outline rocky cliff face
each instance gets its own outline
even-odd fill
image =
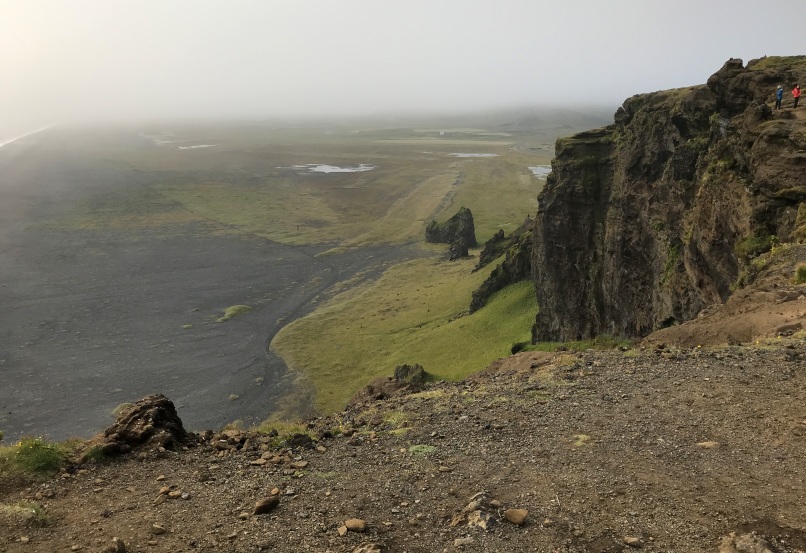
[[[532,333],[535,341],[572,340],[600,335],[641,336],[659,328],[693,318],[705,306],[725,301],[747,259],[778,242],[791,241],[804,234],[806,215],[806,107],[772,111],[775,89],[780,83],[787,92],[783,107],[792,107],[789,92],[797,82],[806,83],[806,56],[754,60],[745,67],[741,60],[729,60],[705,85],[633,96],[616,112],[613,125],[558,140],[549,180],[539,197],[539,210],[534,224],[533,273],[540,310]]]

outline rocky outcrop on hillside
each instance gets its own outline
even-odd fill
[[[459,211],[452,217],[443,223],[438,223],[434,220],[426,227],[425,234],[426,242],[450,244],[450,256],[451,260],[468,256],[468,247],[475,247],[477,243],[475,235],[475,229],[472,212],[467,208],[461,207]]]
[[[102,437],[95,441],[100,441],[100,451],[105,455],[109,456],[127,453],[139,447],[156,445],[167,449],[171,449],[181,444],[187,444],[193,441],[193,437],[185,430],[172,401],[160,394],[155,394],[144,398],[126,408],[122,411],[113,425],[106,429]]]
[[[802,180],[806,160],[806,107],[772,111],[775,87],[780,84],[791,89],[796,82],[806,82],[806,56],[754,60],[744,66],[741,60],[729,60],[705,85],[633,96],[616,112],[613,125],[558,140],[551,173],[539,198],[539,208],[534,227],[533,269],[539,310],[533,332],[533,341],[572,340],[603,334],[640,337],[654,330],[694,318],[704,307],[726,301],[741,272],[756,256],[778,243],[793,241],[806,235],[806,186]]]
[[[531,278],[532,227],[533,223],[532,219],[528,217],[520,227],[508,236],[504,236],[503,229],[495,234],[485,245],[475,270],[479,269],[504,255],[504,258],[477,290],[473,292],[469,312],[473,313],[484,306],[489,298],[496,292],[511,284]]]

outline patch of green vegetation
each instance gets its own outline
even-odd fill
[[[24,501],[13,504],[4,504],[0,503],[0,518],[10,518],[21,522],[27,525],[37,527],[44,527],[49,526],[53,523],[50,517],[42,506],[35,502]]]
[[[404,424],[408,422],[409,418],[405,412],[399,411],[392,411],[384,414],[383,420],[385,424],[397,428]]]
[[[792,237],[795,242],[799,243],[806,242],[806,202],[801,202],[798,206],[795,223],[795,229],[793,230]]]
[[[806,64],[806,56],[767,56],[748,64],[747,68],[753,70],[776,69],[787,69],[794,65],[802,65]]]
[[[806,265],[801,263],[796,269],[794,279],[794,284],[806,284]]]
[[[588,340],[561,342],[540,342],[536,344],[527,345],[524,349],[526,351],[543,351],[547,352],[564,351],[584,351],[590,349],[614,349],[622,347],[629,347],[632,343],[627,339],[614,337],[607,335],[601,335]]]
[[[94,445],[82,454],[81,457],[82,462],[91,461],[98,463],[108,463],[114,459],[104,454],[102,446],[98,445]]]
[[[577,434],[573,436],[574,440],[575,440],[573,446],[576,447],[582,447],[586,445],[590,440],[590,436],[583,434]]]
[[[131,408],[133,404],[129,402],[125,402],[118,405],[111,411],[111,415],[116,418],[120,416],[123,412]]]
[[[225,309],[223,316],[217,319],[217,322],[222,323],[227,321],[231,319],[236,316],[250,312],[253,309],[247,305],[235,305],[229,307]]]
[[[26,437],[14,445],[0,448],[0,468],[4,468],[14,473],[26,476],[45,476],[54,474],[65,462],[70,449],[62,444],[47,442],[40,438],[32,438]]]
[[[427,456],[433,453],[437,450],[437,447],[429,445],[420,444],[411,445],[408,449],[409,453],[414,456],[421,457]]]
[[[308,427],[304,423],[291,421],[279,420],[266,420],[253,429],[261,433],[274,436],[269,446],[276,449],[285,445],[289,439],[296,435],[306,435],[312,439],[316,439],[314,435]]]
[[[306,374],[316,391],[315,405],[318,411],[327,413],[342,409],[354,392],[377,376],[391,375],[394,367],[410,362],[414,351],[418,362],[436,379],[457,380],[484,368],[497,358],[509,355],[512,341],[529,341],[534,315],[537,309],[533,285],[529,282],[518,283],[496,293],[484,308],[471,315],[455,318],[456,314],[466,310],[473,292],[487,278],[492,266],[472,273],[474,259],[465,259],[454,262],[420,259],[395,266],[385,272],[378,281],[342,293],[310,315],[287,326],[273,340],[271,347],[291,367]]]
[[[735,245],[735,250],[737,255],[747,263],[749,260],[769,251],[778,243],[777,237],[773,235],[759,234],[755,234],[744,239]]]
[[[680,252],[680,244],[674,244],[669,247],[663,273],[662,282],[665,283],[669,282],[673,274],[679,260]]]

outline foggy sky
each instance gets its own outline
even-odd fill
[[[771,2],[740,0],[209,0],[0,0],[0,135],[66,121],[177,117],[250,117],[366,114],[395,111],[456,111],[544,104],[579,106],[598,104],[617,106],[627,97],[637,93],[702,83],[731,56],[748,60],[766,55],[792,55],[805,53],[806,2],[794,0]]]

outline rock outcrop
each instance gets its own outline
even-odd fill
[[[806,186],[802,180],[806,161],[806,112],[806,108],[772,111],[773,94],[778,83],[790,88],[797,82],[806,81],[806,56],[754,60],[745,67],[740,60],[729,60],[705,85],[633,96],[616,112],[613,125],[558,140],[551,173],[539,198],[539,209],[534,226],[533,271],[539,310],[533,330],[533,341],[574,340],[599,335],[638,336],[692,318],[706,306],[726,301],[743,267],[752,257],[778,243],[797,239],[806,224]]]
[[[476,268],[476,271],[504,254],[502,262],[494,268],[490,275],[477,290],[473,292],[469,312],[473,313],[485,305],[488,299],[496,292],[511,284],[532,278],[531,264],[532,246],[532,230],[533,220],[527,217],[520,227],[506,238],[502,230],[495,234],[485,245]]]
[[[440,224],[433,220],[426,228],[425,235],[426,242],[437,243],[445,243],[450,244],[450,259],[452,260],[468,256],[468,247],[475,247],[477,243],[475,235],[475,230],[473,218],[471,211],[467,208],[461,207],[459,211],[452,217],[445,222]]]
[[[170,449],[178,444],[192,442],[190,434],[186,432],[173,404],[166,396],[155,394],[144,398],[124,410],[119,416],[113,425],[106,429],[102,438],[101,451],[106,455],[114,455],[126,453],[138,447],[151,444]]]

